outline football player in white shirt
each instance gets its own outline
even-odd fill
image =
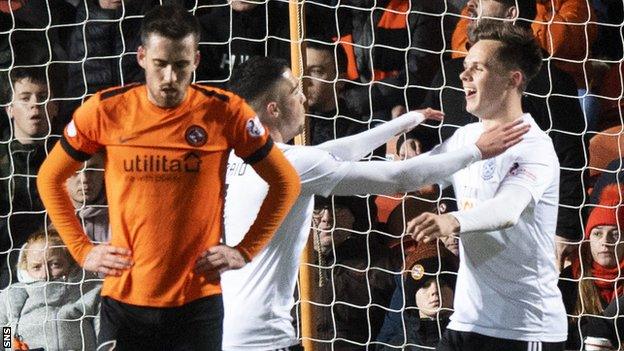
[[[499,156],[475,163],[451,176],[447,181],[454,186],[459,211],[441,215],[423,214],[408,223],[407,231],[412,233],[417,240],[427,241],[451,235],[460,235],[460,262],[454,303],[455,311],[437,350],[487,351],[492,350],[541,350],[563,350],[567,336],[566,315],[560,292],[557,286],[558,272],[555,262],[555,245],[554,240],[558,206],[559,164],[551,140],[535,123],[530,114],[524,114],[521,107],[522,93],[528,82],[538,71],[542,61],[540,49],[530,32],[508,22],[482,20],[471,32],[471,42],[475,43],[470,49],[460,76],[466,95],[467,110],[482,120],[458,129],[452,137],[432,151],[432,155],[459,150],[473,143],[484,129],[522,119],[532,127],[522,141]]]
[[[232,91],[245,98],[258,114],[262,124],[268,127],[272,138],[298,172],[301,179],[302,190],[299,198],[267,247],[256,257],[241,269],[222,273],[221,278],[225,307],[223,350],[268,350],[295,349],[298,343],[290,312],[294,304],[293,296],[301,255],[310,231],[314,195],[392,194],[408,192],[447,176],[472,163],[501,153],[509,147],[519,142],[529,127],[516,122],[487,131],[473,143],[456,152],[433,156],[423,155],[399,162],[356,162],[394,136],[409,131],[426,118],[440,119],[440,111],[429,110],[410,112],[380,126],[359,134],[331,141],[315,146],[296,146],[284,144],[302,131],[305,118],[304,104],[305,98],[298,83],[285,61],[263,57],[255,57],[237,67],[229,80]],[[254,220],[268,189],[267,184],[239,158],[231,153],[226,177],[227,193],[224,215],[225,229],[225,245],[236,245]],[[196,271],[200,272],[225,263],[216,250],[211,249],[197,260]]]

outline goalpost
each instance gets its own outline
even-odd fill
[[[119,19],[101,19],[88,17],[71,22],[53,20],[56,0],[42,0],[42,14],[48,18],[39,20],[29,27],[27,19],[19,16],[30,0],[0,0],[0,75],[4,80],[12,69],[31,66],[47,68],[49,87],[63,82],[54,81],[52,71],[67,64],[83,65],[101,60],[114,60],[122,75],[119,80],[125,84],[130,78],[123,76],[123,62],[135,54],[123,36],[126,23],[140,19],[141,14],[123,13]],[[539,97],[545,99],[550,121],[547,133],[590,139],[587,153],[583,155],[584,163],[578,167],[563,166],[564,170],[574,174],[587,190],[593,183],[587,183],[583,173],[593,182],[599,173],[611,173],[618,184],[621,165],[616,169],[606,169],[610,160],[622,158],[622,103],[624,83],[622,67],[624,56],[612,56],[609,47],[597,47],[603,56],[597,57],[588,51],[581,57],[571,58],[545,57],[545,65],[576,64],[582,66],[580,80],[589,85],[594,80],[604,83],[570,95],[549,91]],[[307,350],[332,348],[337,338],[321,339],[315,337],[315,306],[332,309],[336,306],[348,306],[356,310],[365,312],[368,318],[361,324],[372,333],[371,315],[379,310],[397,312],[402,316],[414,307],[406,307],[406,297],[398,311],[372,301],[372,289],[368,276],[369,272],[380,272],[396,277],[406,277],[405,257],[401,257],[399,268],[393,271],[371,265],[371,246],[367,245],[365,268],[356,268],[333,264],[321,267],[316,261],[317,255],[312,247],[315,235],[311,235],[301,265],[296,307],[296,322],[302,343]],[[361,1],[335,0],[266,0],[258,1],[262,7],[272,2],[288,3],[290,38],[281,38],[290,43],[291,66],[295,77],[312,81],[316,79],[305,71],[305,40],[304,5],[310,4],[334,13],[332,22],[338,27],[340,23],[339,12],[343,10],[367,12],[373,20],[375,11],[408,17],[413,12],[410,6],[385,11],[380,0]],[[118,30],[122,51],[105,57],[90,56],[88,50],[80,61],[72,61],[63,56],[56,45],[59,33],[75,28],[83,30],[95,23],[112,23]],[[378,196],[379,211],[387,211],[385,217],[398,220],[392,230],[369,227],[366,231],[338,228],[366,238],[377,236],[395,240],[395,253],[410,249],[409,244],[401,239],[415,203],[428,208],[446,203],[442,195],[428,197],[411,194],[400,194],[394,197]],[[448,24],[466,17],[460,13],[462,0],[440,0],[445,11],[439,13],[423,13],[440,20],[443,47],[439,50],[405,47],[390,47],[385,43],[378,44],[375,33],[371,32],[371,45],[360,46],[346,38],[340,27],[326,30],[338,34],[340,45],[361,50],[385,49],[400,52],[404,55],[403,67],[407,70],[410,49],[420,50],[439,57],[438,64],[451,55],[451,30]],[[317,273],[321,268],[327,270],[330,277],[336,269],[346,269],[356,275],[363,275],[369,284],[363,293],[370,301],[364,305],[336,301],[336,294],[329,304],[313,301],[313,293],[320,283]],[[624,41],[622,34],[624,23],[610,10],[597,6],[603,3],[596,0],[573,0],[585,2],[586,6],[597,5],[594,17],[568,24],[557,18],[532,23],[547,26],[565,25],[584,28],[585,36],[570,41],[584,41],[588,48],[589,25],[609,33],[620,31],[618,35],[609,37],[621,48]],[[560,124],[554,123],[550,103],[560,98],[577,99],[583,106],[588,118],[584,128],[579,132],[557,129]],[[47,46],[36,62],[23,61],[27,39],[16,45],[14,40],[32,35],[45,38]],[[9,147],[14,137],[11,122],[4,111],[12,101],[0,101],[0,133],[0,147]],[[407,83],[395,88],[404,90],[404,102],[408,100],[407,88],[433,92],[441,98],[445,91],[457,90],[447,84],[449,77],[443,76],[442,85],[436,86]],[[184,1],[189,9],[199,15],[228,4],[216,0]],[[0,175],[0,182],[6,189],[0,189],[0,194],[10,194],[9,186],[16,180],[35,176],[17,173],[8,166],[8,173]],[[571,210],[581,218],[589,202],[589,195],[576,194],[582,199],[581,203],[560,204],[560,209]],[[75,100],[83,100],[92,93],[86,90],[77,96],[60,95],[47,97],[47,101],[62,103]],[[376,342],[373,335],[365,342],[352,342],[352,347],[371,348],[392,345]],[[329,117],[309,115],[309,120],[353,120],[353,116],[344,116],[338,113]],[[388,87],[386,83],[373,80],[360,80],[355,85],[368,88],[370,94],[376,85]],[[7,213],[0,213],[0,219],[7,221],[25,213],[8,206]],[[371,114],[356,122],[368,127],[384,121]],[[386,157],[389,161],[397,157],[396,139],[388,143]],[[233,38],[231,29],[227,43],[200,43],[200,45],[222,44],[231,49],[232,41],[245,38]],[[21,249],[11,244],[8,248],[0,248],[2,254],[16,253]],[[307,131],[294,141],[298,144],[310,143]],[[430,126],[425,128],[440,138],[444,135],[440,128]],[[370,224],[376,221],[370,203],[367,208]],[[11,164],[12,158],[0,155],[0,163]],[[67,78],[87,81],[84,68],[80,77],[72,76]],[[47,138],[59,138],[58,129],[50,132]],[[328,81],[335,87],[345,79],[341,78]],[[594,120],[597,109],[601,113],[602,119]],[[83,3],[91,0],[74,0],[72,5]],[[409,328],[404,319],[400,329]],[[553,5],[562,1],[545,0]],[[328,324],[335,326],[335,315]],[[370,107],[379,102],[369,100]],[[551,41],[548,49],[553,49],[555,44]],[[334,136],[338,132],[334,122]],[[580,253],[580,245],[573,249]],[[269,42],[268,36],[260,41]],[[34,215],[44,211],[32,211]],[[404,344],[404,346],[428,346]],[[12,284],[18,280],[13,277]]]

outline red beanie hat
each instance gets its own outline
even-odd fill
[[[594,208],[591,212],[587,221],[585,232],[585,239],[589,238],[590,232],[594,227],[602,225],[611,225],[624,227],[624,212],[622,195],[620,192],[617,184],[612,184],[607,186],[602,191],[598,205],[600,206]]]

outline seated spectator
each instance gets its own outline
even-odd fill
[[[390,120],[390,111],[397,106],[404,106],[408,111],[419,107],[435,73],[439,69],[443,50],[443,38],[442,27],[445,2],[436,1],[370,0],[347,0],[340,3],[350,5],[348,13],[343,13],[337,18],[341,31],[340,41],[347,53],[348,61],[348,78],[361,83],[372,83],[364,85],[352,85],[345,91],[348,107],[366,122],[370,116],[385,120]]]
[[[229,79],[233,68],[253,56],[269,56],[284,59],[290,61],[290,40],[288,16],[288,4],[281,1],[260,2],[255,0],[235,0],[215,7],[208,13],[198,18],[202,27],[202,35],[199,48],[201,55],[200,65],[196,71],[196,80],[202,82],[208,81],[211,85],[224,86]]]
[[[62,107],[62,116],[71,117],[74,111],[88,95],[109,87],[127,84],[145,80],[143,71],[139,66],[136,59],[137,49],[140,43],[139,32],[141,18],[137,15],[144,14],[146,9],[150,7],[150,1],[126,1],[123,7],[121,1],[101,0],[88,0],[79,2],[76,15],[75,25],[70,27],[71,31],[68,43],[68,57],[71,62],[68,66],[68,74],[70,78],[64,97],[72,99],[65,101]],[[64,120],[63,126],[70,120]]]
[[[373,234],[360,234],[369,230],[371,218],[366,208],[371,204],[364,199],[356,197],[334,197],[331,207],[332,200],[316,197],[314,223],[315,249],[318,255],[317,266],[311,270],[316,271],[320,286],[312,288],[313,314],[313,333],[315,350],[355,350],[366,349],[354,343],[364,343],[374,340],[383,320],[384,308],[388,306],[394,286],[393,275],[383,271],[391,269],[388,250]],[[348,340],[336,340],[342,338]]]
[[[25,281],[13,284],[0,294],[0,326],[10,326],[16,340],[26,344],[30,349],[55,350],[96,350],[96,334],[95,317],[98,311],[100,283],[96,281],[86,280],[83,272],[72,258],[57,233],[53,230],[36,232],[29,238],[20,257],[19,266]]]
[[[110,242],[110,232],[108,210],[104,185],[104,162],[102,153],[97,153],[85,163],[85,169],[67,179],[67,184],[68,192],[76,210],[79,218],[85,231],[91,240],[95,242],[102,243]]]
[[[420,141],[416,138],[412,136],[406,137],[402,135],[397,141],[397,154],[400,160],[405,160],[420,155],[422,152],[422,145]]]
[[[340,80],[346,78],[347,60],[346,54],[342,45],[327,44],[318,39],[306,40],[306,63],[304,83],[304,91],[308,105],[308,114],[313,118],[309,118],[309,127],[310,145],[320,144],[326,141],[359,133],[367,129],[368,123],[359,120],[360,116],[349,109],[343,95],[345,82]]]
[[[620,231],[617,224],[624,224],[624,212],[621,207],[621,194],[616,183],[603,188],[598,206],[592,210],[588,219],[585,232],[585,241],[581,244],[580,255],[573,258],[572,265],[561,272],[561,278],[559,283],[567,313],[572,316],[569,326],[567,349],[579,349],[582,340],[586,334],[587,318],[602,315],[606,306],[623,293],[624,289],[624,278],[621,273],[624,269],[624,243],[620,238]]]
[[[584,139],[585,123],[583,112],[576,96],[577,90],[573,79],[554,65],[543,64],[536,77],[529,82],[522,100],[523,111],[530,113],[542,130],[547,132],[552,141],[560,163],[560,204],[557,221],[557,236],[556,241],[558,258],[565,257],[574,247],[568,243],[581,240],[583,230],[579,208],[583,203],[583,195],[585,191],[583,187],[584,175],[581,170],[586,166],[586,143]],[[456,129],[469,123],[476,122],[477,118],[466,111],[465,94],[459,75],[463,70],[464,57],[459,57],[444,63],[443,70],[437,73],[432,84],[442,90],[433,90],[427,95],[425,106],[443,110],[445,117],[440,129],[419,127],[415,134],[423,144],[424,151],[428,151],[435,145],[451,137]],[[536,0],[495,0],[478,2],[473,0],[469,5],[482,17],[503,18],[508,19],[517,18],[516,25],[529,26],[537,14]],[[455,33],[467,37],[467,22],[465,27],[458,26]]]
[[[53,146],[53,140],[48,136],[57,113],[57,104],[49,101],[53,93],[49,93],[45,68],[15,68],[10,71],[9,79],[0,83],[1,101],[11,101],[5,109],[12,127],[2,130],[2,139],[9,142],[0,144],[0,253],[0,288],[6,287],[15,276],[16,251],[26,242],[27,236],[45,226],[46,217],[37,189],[35,180],[40,166]],[[11,263],[7,266],[7,254]]]
[[[459,257],[444,247],[440,241],[437,245],[432,243],[419,243],[407,256],[405,260],[406,273],[405,277],[400,276],[392,298],[390,309],[387,314],[377,340],[380,343],[378,349],[387,350],[399,347],[410,350],[425,350],[419,346],[434,347],[440,339],[439,329],[444,330],[449,321],[453,302],[456,273],[459,266]]]

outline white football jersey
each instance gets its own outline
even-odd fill
[[[227,271],[221,277],[225,312],[224,321],[223,350],[273,350],[298,344],[296,333],[292,325],[291,309],[294,304],[293,296],[300,259],[310,231],[313,211],[313,198],[315,194],[328,196],[333,188],[344,176],[351,166],[347,161],[337,164],[331,153],[307,146],[294,146],[276,143],[297,171],[301,180],[301,193],[285,220],[267,246],[249,263],[239,270]],[[225,244],[232,246],[238,244],[242,239],[255,219],[268,190],[268,186],[255,172],[251,166],[247,165],[233,153],[230,153],[226,178],[227,190],[224,213],[225,231]]]
[[[567,340],[567,329],[566,314],[558,286],[558,271],[555,265],[555,246],[554,239],[556,227],[559,191],[559,163],[550,138],[542,131],[528,113],[521,118],[532,126],[522,141],[497,157],[476,162],[447,179],[454,187],[459,211],[479,206],[483,201],[493,198],[500,186],[511,184],[523,187],[532,193],[532,201],[523,212],[515,226],[495,231],[462,233],[460,237],[460,260],[454,304],[455,311],[448,327],[453,330],[471,332],[499,338],[526,341],[559,342]],[[437,148],[434,153],[456,150],[474,143],[483,131],[483,123],[473,123],[461,128],[449,139]]]

